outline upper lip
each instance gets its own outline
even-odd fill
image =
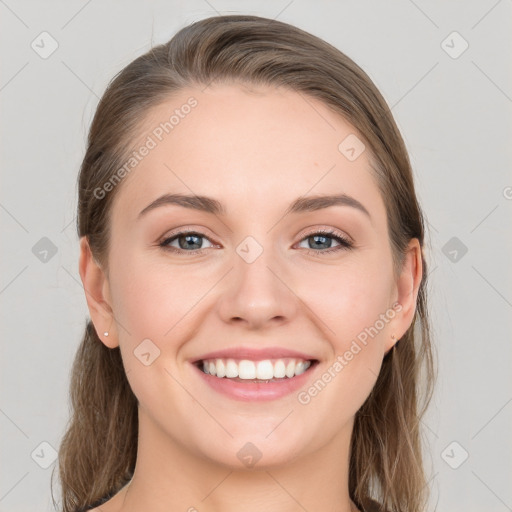
[[[258,361],[268,359],[293,358],[306,360],[317,360],[312,356],[305,353],[281,347],[253,348],[239,346],[210,352],[192,360],[193,363],[197,363],[204,360],[213,359],[233,359],[240,360],[245,359]]]

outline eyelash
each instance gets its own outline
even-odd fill
[[[322,256],[343,250],[349,250],[353,248],[353,243],[346,238],[340,235],[335,231],[331,230],[318,230],[304,236],[299,242],[299,243],[308,238],[318,235],[327,235],[337,241],[341,245],[323,250],[303,249],[309,254],[316,256]],[[202,238],[207,238],[213,245],[213,243],[205,234],[195,231],[183,231],[173,234],[169,237],[167,237],[159,243],[159,246],[166,250],[176,253],[185,253],[193,255],[200,254],[205,250],[205,248],[188,251],[169,246],[168,244],[183,235],[197,235]]]

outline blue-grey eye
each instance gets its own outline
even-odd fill
[[[185,233],[179,233],[163,241],[161,245],[165,247],[171,247],[187,251],[188,250],[196,250],[205,248],[203,244],[202,240],[206,241],[212,246],[211,242],[204,236],[198,233],[187,232]],[[178,246],[174,245],[175,242],[178,242]]]
[[[300,243],[306,242],[308,246],[303,248],[310,249],[319,249],[323,250],[328,249],[339,246],[347,248],[351,246],[350,242],[349,242],[342,237],[329,233],[323,233],[315,233],[304,238]],[[337,245],[332,245],[334,240]]]

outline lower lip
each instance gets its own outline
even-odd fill
[[[195,365],[193,366],[207,384],[216,391],[233,399],[244,401],[264,401],[275,400],[290,394],[304,386],[307,380],[311,375],[317,363],[313,363],[303,374],[289,378],[285,378],[281,380],[267,383],[263,382],[244,382],[234,381],[228,378],[220,378],[205,373]]]

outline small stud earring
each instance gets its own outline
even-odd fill
[[[108,337],[109,336],[109,332],[107,331],[106,331],[103,333],[105,337]],[[110,326],[112,325],[112,323],[113,319],[112,318]]]

